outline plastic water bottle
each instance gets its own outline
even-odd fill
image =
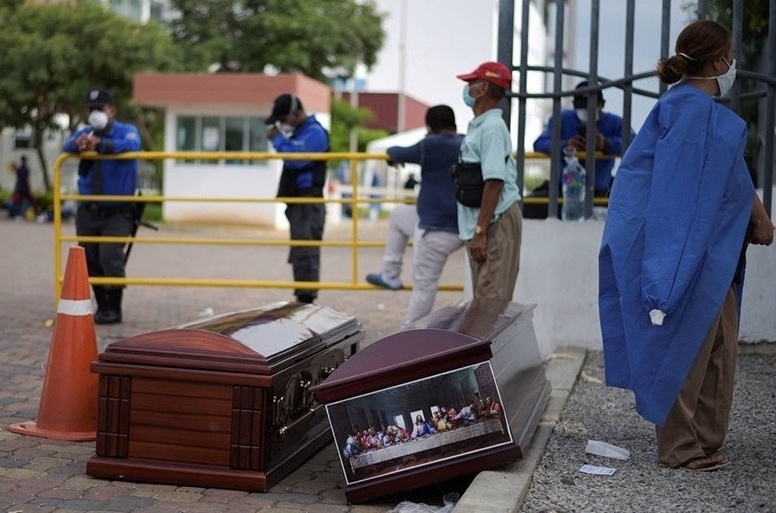
[[[563,179],[562,188],[563,202],[561,214],[562,220],[567,221],[577,221],[584,220],[585,202],[585,191],[586,175],[585,170],[581,165],[576,155],[576,151],[572,146],[567,146],[563,150],[566,165],[563,171]]]

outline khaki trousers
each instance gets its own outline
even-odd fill
[[[672,467],[679,467],[689,460],[713,454],[722,448],[727,434],[733,393],[737,354],[738,336],[738,317],[735,290],[731,287],[717,316],[712,324],[665,424],[661,427],[656,427],[659,463]]]
[[[469,258],[474,298],[496,298],[512,301],[519,268],[522,228],[522,216],[519,205],[516,201],[512,206],[505,211],[496,221],[489,224],[487,231],[486,259],[483,263],[476,262],[471,258],[470,241],[465,242]]]

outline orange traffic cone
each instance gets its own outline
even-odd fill
[[[98,376],[90,372],[90,364],[98,358],[95,327],[93,318],[85,253],[82,247],[72,246],[69,251],[61,294],[51,342],[37,420],[10,425],[9,430],[15,433],[65,440],[84,441],[96,439],[98,383]]]

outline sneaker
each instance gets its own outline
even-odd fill
[[[366,276],[366,281],[371,284],[377,286],[391,290],[395,291],[403,288],[401,281],[395,284],[391,284],[385,281],[380,273],[371,273]]]

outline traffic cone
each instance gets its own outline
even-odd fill
[[[98,389],[98,376],[90,372],[90,364],[98,358],[97,346],[85,254],[83,247],[71,246],[69,252],[50,348],[37,420],[10,425],[9,430],[15,433],[63,440],[82,441],[94,440],[96,436]]]

